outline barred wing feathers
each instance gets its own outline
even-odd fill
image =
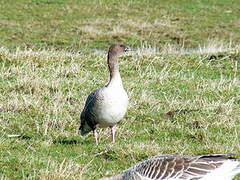
[[[236,159],[228,156],[232,154],[217,154],[215,155],[210,155],[191,157],[193,156],[178,156],[174,155],[162,156],[156,156],[145,160],[139,163],[133,167],[127,170],[123,174],[124,179],[136,179],[132,177],[134,176],[140,178],[138,179],[160,180],[182,179],[191,180],[195,180],[202,179],[215,170],[220,167],[229,160],[232,161]]]

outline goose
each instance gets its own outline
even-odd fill
[[[122,173],[118,175],[112,177],[108,177],[99,179],[100,180],[231,180],[236,174],[240,173],[240,163],[236,158],[232,157],[232,152],[227,154],[215,154],[209,155],[191,156],[169,155],[155,156],[145,160],[128,169]]]
[[[109,49],[108,54],[107,60],[110,77],[109,81],[106,85],[91,92],[88,96],[83,109],[80,116],[81,124],[79,129],[82,136],[86,136],[89,132],[93,131],[93,135],[95,139],[96,144],[98,144],[98,135],[96,129],[97,127],[102,128],[111,127],[112,142],[115,143],[115,128],[117,123],[122,120],[127,111],[128,103],[128,96],[123,86],[119,70],[118,59],[119,55],[129,50],[129,48],[122,44],[112,44]]]

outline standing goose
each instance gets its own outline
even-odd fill
[[[125,90],[124,90],[119,70],[118,60],[118,56],[124,52],[128,51],[128,47],[124,45],[120,44],[114,44],[109,47],[107,62],[110,75],[109,82],[103,87],[95,90],[88,95],[85,105],[80,117],[81,121],[80,130],[82,137],[92,131],[95,139],[96,144],[98,144],[98,136],[96,130],[97,127],[103,128],[106,127],[110,127],[112,135],[112,142],[115,143],[115,126],[119,121],[123,119],[123,118],[126,113],[128,105],[128,96]]]
[[[107,178],[102,178],[99,180],[231,180],[236,174],[240,173],[240,162],[235,158],[230,156],[233,154],[212,154],[214,155],[190,156],[169,155],[161,156],[155,156],[148,159],[144,160],[120,174],[116,176]]]

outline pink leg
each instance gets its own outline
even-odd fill
[[[96,145],[98,145],[98,134],[96,130],[97,129],[93,130],[93,134],[95,141]]]
[[[111,129],[112,139],[112,143],[115,143],[115,138],[116,126],[112,126],[110,127]]]

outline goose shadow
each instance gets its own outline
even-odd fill
[[[79,144],[82,145],[92,143],[90,141],[86,140],[82,141],[84,140],[69,139],[58,139],[56,140],[55,141],[54,139],[53,144],[68,145],[75,145]]]

